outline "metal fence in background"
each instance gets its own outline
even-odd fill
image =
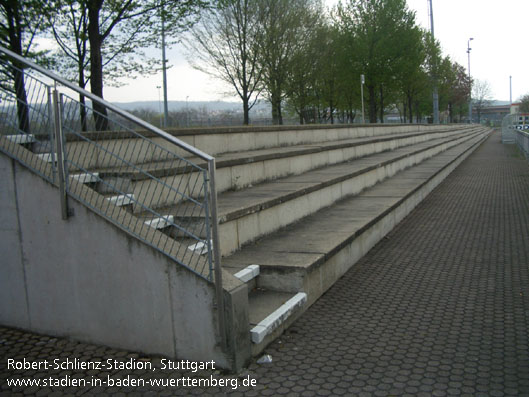
[[[501,136],[502,143],[515,143],[515,136],[516,128],[515,121],[518,119],[516,114],[509,114],[503,118],[502,123],[502,138]]]
[[[68,217],[68,197],[73,197],[130,233],[205,279],[216,284],[219,313],[223,313],[221,268],[217,224],[215,174],[215,159],[208,155],[128,113],[5,49],[0,46],[0,71],[3,77],[0,86],[0,128],[1,150],[60,188],[63,218]],[[224,334],[223,315],[219,315],[220,333]]]
[[[516,114],[511,114],[504,117],[502,124],[502,143],[516,143],[529,160],[529,114],[522,114],[518,113]]]
[[[529,129],[524,131],[520,130],[519,129],[516,133],[516,142],[518,146],[524,153],[527,159],[529,160]]]

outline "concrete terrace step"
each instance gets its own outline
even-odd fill
[[[247,243],[267,234],[271,233],[343,198],[361,191],[407,167],[417,163],[465,140],[471,139],[475,135],[480,133],[477,129],[469,132],[445,137],[382,153],[375,154],[351,161],[316,170],[309,171],[303,174],[268,182],[239,191],[222,193],[218,197],[218,208],[221,242],[221,251],[225,255],[235,251]],[[178,223],[192,229],[194,216],[201,222],[204,214],[186,215],[193,212],[193,208],[183,203],[163,208],[158,212],[174,215]]]
[[[220,154],[240,152],[279,147],[316,144],[356,138],[382,136],[389,134],[386,126],[379,124],[369,125],[316,125],[282,126],[244,127],[200,129],[179,130],[174,135],[192,145],[216,157]],[[415,125],[391,125],[390,134],[399,133],[405,133],[454,128],[450,126]]]
[[[304,145],[317,145],[345,140],[370,137],[383,137],[387,135],[449,131],[458,127],[450,126],[415,125],[385,125],[307,125],[303,126],[284,126],[225,128],[202,128],[183,130],[168,130],[169,134],[213,156],[274,148]],[[123,131],[113,131],[73,133],[65,133],[66,152],[73,153],[78,162],[77,166],[86,170],[105,169],[120,164],[111,153],[118,153],[120,157],[133,164],[144,164],[160,162],[173,157],[168,153],[175,153],[182,157],[190,156],[188,152],[171,143],[148,132],[142,133],[149,140],[141,142],[139,136],[134,133]],[[8,136],[10,140],[22,144],[29,143],[34,152],[40,154],[49,153],[51,143],[47,134],[32,135],[31,138],[17,134]],[[168,168],[176,168],[172,165]]]
[[[424,124],[408,125],[392,124],[389,130],[387,125],[379,124],[369,125],[319,125],[246,127],[196,128],[172,130],[167,130],[168,133],[198,149],[216,157],[220,154],[233,153],[279,147],[316,144],[356,138],[383,136],[389,134],[453,129],[455,127],[449,125],[445,126]],[[107,142],[101,147],[106,149],[131,147],[136,145],[138,137],[130,132],[116,131],[108,131],[104,132],[84,132],[82,137],[75,134],[66,134],[66,143],[85,152],[89,144],[85,140],[93,142]],[[166,147],[182,156],[187,156],[185,152],[150,133],[144,131],[142,134],[161,147]],[[154,147],[151,153],[144,152],[146,159],[156,160],[157,153]],[[97,165],[101,167],[106,166],[98,161]],[[40,138],[47,139],[47,135]]]
[[[402,219],[470,153],[488,136],[489,130],[483,129],[480,133],[453,147],[397,174],[355,196],[344,199],[272,234],[244,247],[237,252],[223,259],[223,269],[233,274],[250,265],[259,266],[260,272],[254,280],[252,289],[265,290],[267,296],[273,296],[275,290],[279,294],[272,299],[284,299],[289,296],[284,293],[296,294],[302,292],[307,294],[307,302],[301,305],[294,315],[283,319],[282,323],[261,338],[254,337],[252,349],[254,355],[260,352],[291,323],[300,313],[320,296],[357,261],[365,254]],[[255,307],[262,307],[267,305],[259,301],[273,298],[262,298],[250,292],[250,318]],[[255,321],[251,320],[250,328],[253,329]],[[260,311],[259,318],[265,315]]]
[[[216,182],[218,192],[241,189],[258,183],[291,175],[297,175],[310,170],[401,147],[426,141],[444,136],[450,136],[471,130],[476,127],[453,128],[436,131],[426,131],[386,134],[381,136],[349,139],[318,144],[269,148],[217,155],[216,160],[217,171]],[[104,179],[118,179],[122,181],[127,179],[135,191],[149,189],[146,173],[160,179],[166,183],[174,185],[182,183],[183,178],[189,178],[189,173],[197,174],[185,162],[167,161],[155,161],[141,164],[145,173],[131,167],[107,168],[99,168],[93,169]],[[195,158],[188,158],[201,167],[207,167],[204,162]],[[198,176],[194,175],[191,180]]]

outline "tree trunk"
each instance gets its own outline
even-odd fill
[[[334,124],[334,113],[333,102],[331,98],[330,103],[330,116],[331,124]]]
[[[88,2],[88,16],[89,22],[88,29],[88,33],[90,45],[90,73],[91,92],[103,99],[103,70],[101,49],[102,45],[102,38],[99,31],[99,15],[103,2],[102,0],[93,0]],[[106,107],[94,101],[93,106],[93,111],[96,131],[103,131],[108,129],[108,124],[107,111]]]
[[[376,108],[376,104],[375,87],[372,85],[368,85],[369,103],[369,119],[370,123],[376,123],[377,121]]]
[[[409,95],[408,98],[409,117],[409,122],[412,123],[413,123],[413,100],[411,95]]]
[[[13,71],[14,88],[17,101],[17,108],[18,126],[19,130],[30,134],[30,127],[29,110],[27,98],[27,94],[25,89],[24,66],[18,62],[12,61]],[[11,7],[5,6],[7,13],[10,49],[15,53],[23,57],[22,46],[22,30],[18,6],[18,2],[14,2]]]
[[[243,118],[244,116],[243,124],[245,125],[249,125],[249,99],[247,95],[245,95],[243,99]]]
[[[282,125],[283,123],[281,111],[281,100],[280,95],[278,92],[278,90],[274,90],[271,94],[272,116],[274,126],[275,125]]]
[[[81,129],[83,132],[87,131],[87,119],[85,97],[81,94],[79,94],[79,103],[80,101],[79,109],[80,115]],[[86,85],[85,83],[84,70],[83,66],[80,62],[78,70],[79,78],[78,83],[81,88],[85,89]]]
[[[384,101],[383,88],[381,84],[380,89],[380,122],[383,123],[384,123]]]
[[[18,126],[19,130],[26,133],[30,134],[30,126],[29,109],[25,87],[24,71],[16,69],[14,71],[14,81],[15,89],[17,100],[17,106]]]

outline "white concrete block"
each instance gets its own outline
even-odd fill
[[[50,153],[40,153],[42,154],[37,154],[37,158],[38,157],[44,161],[50,163],[54,160],[53,159],[57,162],[57,155],[55,152],[54,154]]]
[[[22,134],[8,135],[5,138],[12,142],[18,144],[23,144],[32,143],[36,141],[36,140],[33,134],[28,134],[20,133]]]
[[[298,308],[304,305],[307,300],[307,294],[303,292],[299,292],[268,316],[260,322],[250,331],[252,342],[256,344],[262,342],[264,338],[283,323],[290,315],[294,311]]]
[[[234,276],[243,282],[247,282],[258,276],[260,273],[260,269],[259,265],[250,265],[242,270],[234,274]]]
[[[204,255],[208,253],[208,245],[203,242],[199,242],[187,247],[190,250],[200,255]],[[211,240],[210,243],[211,246],[213,244]]]
[[[80,183],[94,183],[99,181],[99,173],[95,172],[96,173],[88,173],[76,174],[70,175],[70,178]]]
[[[135,201],[135,196],[132,194],[125,194],[121,195],[118,195],[106,198],[108,200],[117,206],[123,206],[131,204]]]
[[[173,215],[164,215],[164,216],[147,221],[143,222],[147,225],[156,229],[162,229],[168,226],[175,221]]]

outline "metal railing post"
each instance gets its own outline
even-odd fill
[[[62,219],[64,220],[68,219],[68,214],[69,216],[67,197],[66,178],[64,158],[64,151],[62,127],[62,110],[60,104],[58,91],[54,88],[53,93],[53,102],[54,124],[54,128],[57,158],[57,168],[58,172],[60,199]]]
[[[49,133],[50,137],[50,150],[52,162],[51,161],[52,171],[52,176],[54,184],[57,180],[57,173],[56,160],[55,155],[56,151],[54,151],[55,147],[56,147],[55,142],[56,129],[55,125],[56,123],[54,117],[54,110],[52,89],[49,85],[47,88],[48,104],[48,115],[50,127]]]
[[[213,258],[215,266],[214,270],[215,278],[215,283],[219,329],[223,351],[226,350],[227,346],[225,322],[224,297],[222,279],[221,257],[219,240],[217,208],[217,195],[215,177],[216,167],[214,157],[208,161],[208,170],[210,178],[210,196],[211,226],[213,245]]]

